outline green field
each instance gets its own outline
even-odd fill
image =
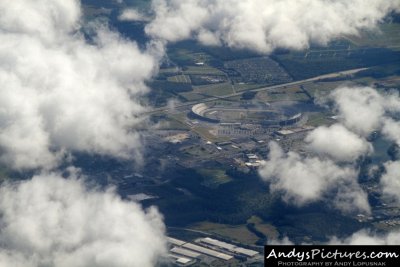
[[[166,79],[170,82],[181,83],[186,83],[190,84],[191,82],[190,77],[187,75],[177,75],[169,77]]]
[[[200,222],[189,226],[193,229],[206,232],[220,236],[226,238],[231,239],[244,244],[253,245],[259,242],[259,237],[248,228],[248,224],[253,224],[257,230],[266,236],[270,240],[275,240],[279,238],[279,233],[273,225],[266,223],[260,218],[256,216],[252,216],[247,220],[247,224],[236,225],[223,224],[219,223],[214,223],[206,221]]]
[[[258,92],[256,98],[265,101],[273,102],[274,101],[305,101],[309,100],[309,97],[303,92],[302,91],[299,86],[291,86],[289,87],[285,87],[274,90],[264,91]]]
[[[168,52],[169,58],[176,63],[180,65],[194,65],[201,62],[208,64],[214,60],[212,56],[207,53],[202,51],[204,48],[193,42],[188,41],[184,42],[177,43],[169,47]]]
[[[352,36],[346,37],[353,45],[361,47],[380,47],[389,48],[395,50],[400,50],[400,23],[386,23],[379,26],[379,31],[367,31],[363,32],[358,36]]]
[[[311,47],[310,49],[302,51],[295,51],[279,54],[275,54],[271,57],[277,61],[296,79],[301,79],[318,76],[323,74],[335,72],[343,70],[374,66],[391,63],[398,62],[400,57],[400,24],[396,23],[385,23],[380,26],[380,32],[363,32],[358,36],[347,36],[339,40],[331,42],[327,47]]]
[[[234,86],[236,92],[246,91],[249,90],[259,88],[261,88],[267,85],[263,84],[251,83],[235,83]]]
[[[228,183],[228,182],[232,181],[232,178],[228,176],[224,170],[222,169],[199,169],[198,172],[205,178],[202,184],[203,185],[212,188],[216,188],[222,184]]]
[[[265,223],[260,217],[256,216],[251,216],[247,221],[248,224],[252,223],[253,225],[254,223],[255,228],[262,233],[269,239],[275,240],[279,238],[279,233],[276,228],[272,225],[268,223]]]
[[[328,117],[328,115],[323,113],[313,113],[308,115],[308,119],[307,123],[308,125],[316,127],[324,125],[329,125],[335,122],[336,121]]]
[[[208,140],[212,142],[221,142],[229,140],[229,138],[227,137],[220,137],[216,136],[211,133],[210,132],[210,128],[202,126],[195,126],[192,128],[192,132],[193,131],[203,138],[203,139]]]
[[[205,98],[205,96],[203,95],[201,95],[195,92],[186,92],[178,94],[182,97],[187,101],[197,101]]]
[[[215,234],[246,244],[254,244],[258,241],[258,237],[247,229],[246,225],[242,225],[234,226],[225,224],[221,224],[208,222],[201,222],[190,226],[190,228],[203,231],[208,232]]]
[[[183,71],[184,74],[189,75],[218,75],[225,76],[225,73],[215,68],[208,66],[187,66]]]
[[[185,148],[181,150],[184,154],[188,155],[192,158],[193,157],[200,158],[198,157],[202,158],[210,156],[212,154],[214,154],[214,152],[210,152],[198,146],[191,146],[189,147],[185,147]],[[208,184],[205,181],[204,185]],[[212,176],[211,178],[208,180],[212,180]]]
[[[188,125],[184,123],[184,121],[186,117],[184,114],[170,114],[163,120],[158,123],[158,129],[163,130],[189,130],[189,129]]]
[[[315,97],[326,95],[332,91],[333,90],[343,85],[343,81],[336,81],[334,82],[318,82],[308,83],[303,85],[309,94]]]
[[[219,84],[214,84],[198,86],[193,86],[194,92],[198,93],[199,94],[204,94],[207,96],[221,96],[231,94],[233,93],[233,91],[231,83],[217,83]]]
[[[178,68],[174,67],[169,67],[171,68],[161,68],[159,71],[160,74],[175,75],[181,72],[182,71]]]

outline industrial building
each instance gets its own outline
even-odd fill
[[[174,260],[175,264],[182,266],[188,266],[194,263],[198,260],[202,260],[206,257],[210,257],[225,261],[228,261],[234,258],[233,256],[219,251],[201,246],[181,240],[169,237],[168,236],[167,240],[170,245],[170,250],[169,256]]]
[[[177,247],[173,247],[170,251],[176,254],[182,255],[193,259],[198,258],[202,255],[201,254],[196,252],[191,251],[183,248]]]
[[[195,240],[196,244],[169,237],[167,239],[170,246],[169,254],[170,258],[174,260],[175,264],[182,266],[188,266],[200,261],[200,262],[209,261],[215,259],[221,260],[225,262],[228,262],[234,259],[256,261],[260,260],[260,253],[257,251],[241,247],[225,242],[208,237],[202,238]]]
[[[276,135],[282,137],[289,137],[296,136],[299,138],[303,138],[306,134],[309,131],[314,129],[314,127],[310,126],[303,126],[305,127],[300,127],[288,129],[282,129],[275,132]]]
[[[260,252],[248,249],[247,249],[240,247],[221,241],[207,237],[208,238],[203,238],[198,240],[203,244],[227,251],[227,252],[251,258],[256,256],[260,254],[258,253]]]
[[[253,154],[246,154],[247,162],[245,162],[245,165],[248,167],[259,167],[261,165],[261,161],[257,155]]]
[[[171,254],[168,254],[169,257],[174,260],[174,263],[180,266],[189,266],[195,263],[195,260],[188,258],[173,254],[169,253]]]
[[[186,248],[193,251],[220,259],[227,261],[233,259],[233,256],[211,249],[206,248],[192,243],[185,243],[182,247]]]

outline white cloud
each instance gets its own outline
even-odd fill
[[[323,196],[334,188],[335,194],[330,202],[338,208],[344,211],[352,211],[354,207],[368,212],[370,208],[367,200],[367,194],[362,189],[357,181],[358,172],[353,164],[358,157],[372,153],[373,149],[372,144],[366,141],[366,137],[373,131],[381,131],[386,139],[400,144],[400,125],[397,117],[400,111],[400,98],[397,92],[380,92],[373,88],[367,87],[343,87],[335,90],[323,99],[318,99],[322,104],[331,102],[340,122],[330,126],[321,126],[310,132],[305,138],[306,148],[313,153],[313,156],[302,156],[294,152],[284,153],[277,144],[271,144],[269,157],[260,170],[261,177],[270,183],[271,190],[283,191],[284,199],[302,205],[311,201],[328,200]],[[382,192],[400,202],[400,180],[398,174],[399,162],[385,162],[386,173],[381,177],[381,186]]]
[[[42,174],[34,177],[30,180],[4,185],[0,189],[0,211],[2,215],[0,219],[0,267],[33,267],[45,266],[52,267],[84,267],[88,266],[99,267],[149,267],[154,266],[159,257],[164,255],[165,251],[164,228],[162,218],[155,208],[151,208],[144,212],[137,203],[121,200],[111,189],[104,192],[86,189],[83,181],[73,174],[67,179],[62,178],[57,174]]]
[[[389,233],[380,235],[372,233],[365,229],[359,231],[355,233],[349,237],[342,239],[335,237],[331,238],[328,244],[343,245],[396,245],[400,244],[400,232],[396,231],[389,232]]]
[[[16,0],[12,1],[0,1],[0,12],[2,15],[0,19],[0,31],[2,35],[7,33],[12,34],[24,34],[29,36],[33,36],[45,42],[54,42],[60,39],[63,39],[64,35],[78,29],[81,13],[79,0],[70,0],[66,1],[58,0]],[[3,49],[8,46],[4,45]]]
[[[92,35],[89,40],[80,32],[81,20],[80,0],[16,0],[8,3],[0,1],[0,120],[0,162],[11,168],[20,170],[41,168],[52,169],[66,156],[73,151],[112,155],[118,157],[130,157],[137,153],[141,145],[140,136],[133,128],[144,119],[139,116],[146,108],[140,104],[138,98],[147,91],[145,81],[151,78],[158,66],[158,61],[162,48],[156,43],[150,44],[148,50],[142,51],[137,45],[108,30],[105,25],[91,25]],[[0,266],[33,267],[94,266],[98,267],[152,266],[165,253],[164,226],[161,216],[154,207],[144,211],[138,204],[121,200],[111,189],[105,192],[86,189],[83,181],[75,174],[64,180],[59,174],[43,174],[26,181],[3,185],[0,189]]]
[[[122,21],[148,21],[149,19],[144,15],[137,10],[132,8],[127,8],[123,10],[119,16],[118,19]]]
[[[350,162],[355,160],[362,155],[366,155],[373,151],[372,145],[363,138],[352,132],[342,125],[340,124],[335,124],[328,127],[322,126],[315,129],[306,136],[305,141],[309,149],[319,155],[329,156],[330,157],[337,161],[346,161]]]
[[[373,131],[380,130],[384,122],[385,117],[400,111],[400,99],[397,93],[392,92],[388,93],[379,93],[376,89],[369,87],[342,87],[335,90],[325,99],[319,100],[322,102],[326,101],[327,99],[333,101],[335,110],[339,116],[339,120],[349,129],[363,136],[368,136]]]
[[[352,137],[357,137],[356,133],[366,136],[373,131],[379,131],[383,134],[383,138],[400,144],[400,124],[398,120],[398,115],[400,111],[400,98],[398,92],[393,91],[387,92],[382,92],[370,87],[345,87],[334,90],[323,102],[327,100],[333,101],[334,107],[339,116],[339,120],[350,129],[354,132]],[[360,155],[362,151],[360,141],[366,141],[359,137],[358,146],[355,146],[357,139],[343,136],[337,139],[333,137],[333,132],[328,132],[326,128],[319,128],[315,131],[320,131],[324,129],[320,134],[323,139],[320,143],[321,149],[332,149],[327,141],[331,142],[331,147],[335,146],[343,152],[360,147],[353,152],[360,151]],[[399,166],[397,162],[389,162],[385,164],[387,172],[382,178],[382,183],[383,191],[390,191],[394,193],[396,186],[396,177],[394,169]],[[314,141],[317,137],[312,138],[308,141]]]
[[[231,47],[252,49],[261,52],[269,52],[278,47],[294,49],[302,49],[308,47],[311,42],[325,44],[331,40],[346,34],[356,34],[362,29],[372,29],[388,13],[393,10],[400,10],[400,3],[396,0],[356,0],[352,1],[340,0],[331,1],[321,0],[300,0],[296,1],[286,0],[231,0],[227,1],[217,0],[189,0],[185,1],[175,0],[153,0],[153,6],[155,18],[146,28],[146,32],[153,37],[172,42],[190,38],[196,38],[202,43],[207,45],[224,44]]]
[[[313,201],[323,200],[328,201],[341,210],[346,212],[351,211],[356,207],[361,211],[370,211],[366,193],[359,185],[357,179],[359,173],[354,163],[360,156],[367,155],[373,152],[372,144],[366,141],[366,137],[373,131],[381,131],[386,139],[400,144],[400,124],[397,117],[400,111],[400,98],[397,92],[380,92],[373,88],[367,87],[343,87],[335,90],[323,99],[318,99],[322,104],[331,102],[340,122],[330,126],[321,126],[310,132],[305,139],[306,147],[314,155],[302,156],[294,152],[284,153],[277,144],[271,144],[269,158],[260,169],[260,174],[263,179],[270,183],[271,190],[281,191],[285,200],[300,205]],[[400,179],[398,173],[400,167],[399,162],[388,162],[384,164],[386,171],[381,178],[381,185],[382,192],[400,202]],[[333,191],[336,193],[326,198],[326,194]],[[377,170],[371,167],[370,171]]]
[[[343,238],[339,238],[335,236],[330,238],[330,240],[325,244],[332,245],[396,245],[400,244],[400,232],[396,231],[392,231],[385,234],[379,234],[373,233],[367,229],[363,229],[358,231],[347,237]],[[269,245],[293,245],[294,243],[290,241],[288,237],[284,237],[284,238],[280,240],[275,240],[269,241]]]
[[[396,142],[397,145],[400,145],[400,122],[395,120],[391,118],[385,118],[387,119],[383,119],[383,123],[382,132],[385,137],[390,140]]]
[[[363,88],[359,87],[348,88],[347,86],[343,88],[338,88],[330,94],[329,98],[333,100],[337,112],[342,123],[355,132],[364,136],[368,135],[373,131],[377,130],[380,126],[382,116],[384,116],[385,112],[384,106],[382,104],[383,98],[375,89],[367,87]]]
[[[339,166],[329,159],[321,159],[317,157],[304,157],[294,152],[284,153],[277,143],[271,143],[270,146],[269,158],[262,165],[259,171],[261,178],[270,183],[270,189],[273,191],[279,191],[283,193],[284,200],[300,206],[313,201],[317,201],[323,199],[332,190],[338,190],[332,202],[335,207],[345,212],[361,211],[366,212],[370,212],[370,208],[368,202],[366,193],[362,190],[357,182],[357,174],[355,170],[348,166],[345,167]]]
[[[396,161],[392,162],[392,161],[384,164],[386,172],[382,175],[380,183],[382,187],[383,193],[388,194],[386,195],[393,197],[399,204],[400,202],[400,161]]]
[[[286,236],[279,240],[272,240],[268,239],[268,244],[271,245],[294,245],[294,243]]]
[[[141,146],[140,137],[133,129],[141,119],[138,114],[146,109],[138,102],[138,97],[147,91],[143,81],[151,78],[158,65],[158,55],[154,55],[154,47],[146,51],[141,51],[135,43],[125,40],[102,25],[93,27],[95,35],[89,44],[78,31],[80,24],[80,10],[79,1],[71,0],[17,0],[9,2],[0,1],[0,82],[2,86],[0,93],[0,161],[15,169],[52,168],[66,152],[79,151],[125,157],[131,156]]]

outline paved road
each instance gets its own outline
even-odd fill
[[[251,89],[243,91],[225,95],[217,96],[212,96],[204,98],[199,100],[187,102],[175,105],[175,109],[183,107],[191,106],[200,103],[209,102],[222,99],[229,98],[242,95],[244,91],[251,92],[257,92],[276,89],[283,88],[288,86],[299,85],[328,78],[333,78],[338,77],[344,75],[350,75],[369,68],[359,68],[355,69],[327,74],[315,77],[288,83],[259,88]],[[168,112],[170,108],[168,107],[163,107],[159,108],[155,108],[145,113],[149,114],[163,111]]]

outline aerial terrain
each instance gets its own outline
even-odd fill
[[[45,22],[30,13],[32,26],[10,17],[13,26],[0,19],[0,40],[9,40],[0,49],[0,80],[4,91],[9,85],[15,93],[0,94],[0,177],[3,185],[0,191],[0,213],[5,219],[0,224],[0,266],[116,266],[263,266],[263,247],[267,244],[325,244],[329,243],[400,244],[400,3],[391,0],[380,6],[372,18],[367,14],[356,14],[348,29],[335,23],[338,32],[313,20],[309,31],[277,26],[265,21],[266,36],[259,36],[258,28],[245,19],[240,20],[250,31],[236,35],[235,0],[230,8],[221,7],[220,1],[188,1],[185,6],[178,1],[112,0],[81,0],[79,14],[74,14],[74,5],[65,4],[62,19],[49,22],[38,31],[34,27]],[[38,10],[52,18],[54,10],[39,5]],[[215,9],[202,13],[206,2]],[[314,0],[312,4],[329,4],[322,0]],[[220,21],[225,14],[229,26]],[[1,3],[0,12],[8,9]],[[63,3],[55,0],[46,0],[50,3]],[[334,20],[334,14],[325,21]]]

